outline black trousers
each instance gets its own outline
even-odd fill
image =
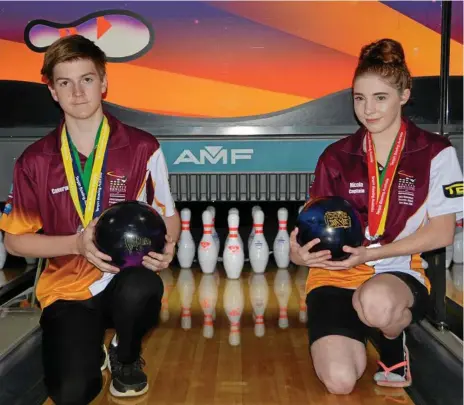
[[[142,338],[158,321],[164,288],[161,278],[154,272],[145,268],[133,268],[124,270],[114,276],[104,291],[86,301],[69,301],[59,300],[44,309],[40,322],[43,334],[43,358],[45,381],[49,396],[58,405],[87,405],[98,395],[102,386],[102,374],[100,369],[102,362],[102,347],[105,330],[109,328],[115,328],[118,338],[117,356],[121,363],[131,363],[140,356]]]

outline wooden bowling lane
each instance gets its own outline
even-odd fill
[[[167,300],[169,317],[146,337],[143,347],[143,356],[146,362],[145,370],[149,379],[150,391],[142,397],[130,399],[116,399],[108,393],[110,379],[109,372],[105,370],[105,387],[92,405],[122,404],[191,405],[224,405],[241,404],[245,405],[304,404],[335,405],[357,404],[364,405],[391,404],[413,404],[404,390],[379,388],[373,383],[372,376],[376,369],[377,354],[370,345],[366,372],[351,395],[337,396],[329,394],[319,381],[313,369],[309,355],[306,327],[299,320],[300,297],[295,282],[296,268],[289,269],[291,294],[288,303],[289,328],[284,329],[278,328],[279,306],[274,290],[274,280],[278,270],[268,268],[265,275],[268,286],[268,304],[264,313],[265,335],[260,338],[255,336],[249,285],[250,272],[246,269],[241,278],[245,304],[240,323],[241,343],[236,347],[229,345],[229,321],[223,309],[223,297],[227,281],[221,267],[220,272],[214,329],[214,335],[210,340],[203,337],[203,313],[199,301],[199,286],[203,276],[200,270],[194,268],[191,273],[195,283],[191,309],[191,330],[181,329],[181,299],[176,284],[180,270],[173,267],[172,271],[166,271],[163,277],[173,284]],[[110,330],[107,337],[108,343],[112,335]]]

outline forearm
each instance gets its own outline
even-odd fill
[[[445,247],[453,243],[455,224],[456,219],[455,214],[449,214],[433,218],[430,222],[409,236],[398,241],[387,244],[377,248],[368,249],[369,261],[379,260],[385,258],[423,253],[429,251]]]
[[[22,257],[48,258],[52,257],[56,257],[74,254],[78,254],[77,245],[77,234],[68,236],[53,236],[31,233],[16,235],[6,233],[4,242],[6,250],[12,255]]]
[[[181,230],[181,223],[179,215],[177,211],[178,210],[176,210],[174,215],[169,217],[164,217],[164,219],[166,226],[167,230],[167,234],[175,241],[173,242],[177,242],[179,238]]]

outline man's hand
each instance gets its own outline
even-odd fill
[[[153,252],[149,252],[148,255],[143,257],[143,266],[149,269],[157,272],[162,270],[168,267],[174,257],[175,247],[175,243],[173,239],[168,235],[166,235],[166,242],[163,254]]]
[[[115,274],[121,270],[115,267],[108,263],[106,263],[112,261],[111,257],[99,251],[96,247],[94,243],[94,236],[95,226],[99,218],[95,218],[82,232],[77,235],[77,240],[76,242],[78,255],[79,254],[83,256],[91,263],[104,272],[107,272]]]

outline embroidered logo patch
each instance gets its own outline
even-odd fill
[[[448,185],[443,185],[443,190],[445,197],[450,198],[455,198],[463,196],[464,187],[462,181],[457,181],[459,182],[455,182]]]

